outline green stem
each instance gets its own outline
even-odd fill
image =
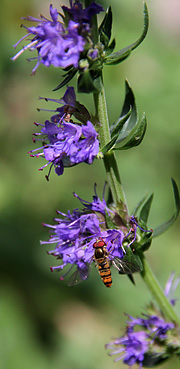
[[[164,294],[149,265],[146,259],[143,254],[143,260],[144,268],[141,274],[144,281],[150,290],[156,301],[159,307],[167,320],[174,322],[180,325],[179,319],[174,310],[172,306]],[[96,110],[96,114],[100,123],[99,132],[100,140],[102,147],[107,144],[110,140],[110,134],[108,117],[107,110],[104,87],[103,85],[102,76],[99,76],[95,81],[96,86],[99,92],[94,93],[94,101]],[[121,182],[117,164],[114,152],[110,151],[104,155],[104,163],[106,171],[107,177],[108,182],[112,192],[113,199],[116,205],[122,200],[126,205],[126,201]]]
[[[141,273],[142,278],[150,290],[163,314],[167,319],[180,325],[179,319],[174,310],[172,306],[164,294],[149,265],[146,259],[143,254],[142,259],[144,265],[144,269]],[[111,138],[110,133],[108,116],[106,103],[105,92],[103,82],[102,73],[93,81],[98,91],[94,93],[94,102],[96,111],[96,115],[98,119],[99,123],[99,135],[101,146],[102,148],[109,142]],[[126,201],[119,173],[115,155],[113,151],[109,151],[109,152],[105,154],[103,158],[107,176],[107,179],[112,193],[113,199],[117,206],[121,201],[126,205]],[[95,16],[93,20],[94,32],[94,41],[98,40],[97,39],[97,20]],[[86,4],[91,0],[85,0]]]
[[[99,128],[99,133],[101,145],[102,147],[106,145],[110,140],[110,135],[108,115],[107,110],[105,94],[103,82],[101,74],[94,82],[97,88],[98,92],[94,94],[94,99],[96,114],[100,123]],[[110,152],[106,153],[103,158],[106,171],[107,175],[107,180],[109,184],[112,194],[114,202],[117,205],[121,201],[126,204],[126,200],[121,181],[114,152],[110,151]]]
[[[164,315],[167,319],[168,320],[176,323],[180,326],[180,321],[173,308],[171,304],[166,297],[163,292],[149,265],[144,255],[143,256],[143,264],[144,268],[142,272],[141,273],[142,278],[148,287],[154,297],[155,298],[158,305]]]

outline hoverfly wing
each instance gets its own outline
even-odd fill
[[[74,286],[82,282],[83,281],[80,276],[79,270],[78,269],[69,277],[68,282],[68,286]]]
[[[74,286],[82,282],[87,279],[89,274],[88,268],[87,266],[86,270],[83,271],[77,268],[74,273],[70,276],[68,282],[68,286]]]
[[[140,272],[142,269],[142,267],[140,263],[139,262],[133,263],[129,261],[115,257],[112,261],[113,266],[118,270],[120,274],[132,274],[136,272]]]

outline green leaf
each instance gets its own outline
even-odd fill
[[[79,75],[78,80],[78,92],[87,93],[96,92],[98,91],[93,81],[93,79],[89,70],[90,69],[86,69]]]
[[[116,43],[115,39],[113,39],[106,49],[105,51],[105,55],[107,56],[111,54],[113,51],[116,45]]]
[[[75,103],[75,106],[77,110],[73,113],[74,117],[84,124],[87,123],[88,120],[91,120],[91,116],[90,114],[84,105],[79,103],[77,100]]]
[[[146,36],[148,29],[149,24],[149,20],[148,11],[146,3],[144,3],[144,22],[143,31],[139,39],[132,44],[127,47],[112,54],[107,57],[105,57],[104,62],[106,65],[110,65],[117,64],[121,62],[127,58],[133,50],[137,48],[142,42]]]
[[[99,29],[100,41],[104,44],[105,48],[106,49],[109,43],[111,37],[112,21],[112,12],[111,7],[109,7],[100,26]]]
[[[142,141],[146,131],[147,123],[145,113],[142,116],[141,120],[138,119],[138,114],[134,94],[127,80],[126,79],[125,84],[126,89],[125,98],[121,114],[119,118],[110,128],[112,140],[111,139],[110,143],[111,149],[114,144],[113,150],[125,150],[139,145]]]
[[[105,65],[114,65],[118,64],[123,61],[130,55],[131,52],[132,51],[127,48],[129,47],[125,48],[119,51],[109,55],[107,58],[106,56],[103,62]]]
[[[123,145],[119,147],[115,147],[116,150],[124,150],[129,149],[133,147],[138,146],[142,141],[144,137],[146,131],[147,123],[145,115],[145,113],[144,113],[140,121],[138,122],[136,127],[129,140],[126,141]]]
[[[105,214],[106,224],[108,229],[116,229],[117,228],[111,218],[108,214],[106,210],[105,209]]]
[[[64,86],[74,77],[77,72],[77,69],[73,68],[71,69],[67,72],[67,73],[62,76],[65,77],[63,81],[55,88],[54,87],[53,91],[57,91],[58,90]]]
[[[138,122],[137,110],[136,106],[135,99],[133,92],[127,80],[125,82],[126,93],[125,94],[125,98],[121,114],[119,118],[116,123],[115,123],[110,127],[112,136],[116,134],[116,131],[118,134],[115,148],[118,148],[122,146],[124,142],[122,144],[122,140],[123,141],[131,136],[134,129]]]
[[[133,277],[130,273],[129,275],[127,275],[133,285],[135,285],[135,282]]]
[[[124,248],[126,253],[125,254],[123,259],[123,263],[125,263],[124,272],[122,267],[122,272],[118,272],[121,274],[132,274],[136,272],[139,272],[143,270],[143,265],[139,256],[134,254],[131,248],[126,246]],[[127,269],[126,271],[126,267],[127,265]]]
[[[115,144],[118,137],[118,135],[114,136],[100,151],[101,151],[103,155],[107,153],[107,152],[111,150],[111,149]]]
[[[131,112],[131,110],[129,110],[129,112],[124,116],[119,118],[117,122],[111,126],[111,135],[112,139],[101,149],[101,152],[104,154],[111,150],[112,149],[116,142],[118,138],[119,134],[119,133],[129,117]]]
[[[171,179],[172,184],[173,188],[173,191],[175,203],[175,211],[171,218],[167,221],[162,224],[156,228],[155,228],[153,233],[153,237],[156,237],[165,232],[169,227],[173,225],[173,224],[177,218],[179,214],[180,208],[180,200],[178,188],[176,183],[174,179],[172,177]]]
[[[139,222],[140,224],[142,223],[146,225],[148,220],[150,210],[153,198],[153,194],[151,194],[143,206],[141,210],[139,218]]]
[[[124,125],[130,116],[131,112],[131,105],[129,109],[129,110],[126,115],[120,116],[116,123],[112,124],[110,129],[111,131],[111,136],[113,137],[118,135],[122,129]]]
[[[125,80],[125,98],[122,110],[119,118],[116,123],[113,124],[110,128],[111,134],[113,135],[118,129],[119,136],[117,142],[120,142],[126,138],[134,127],[137,121],[137,111],[135,102],[135,98],[132,90],[127,80]],[[131,114],[128,113],[130,112]]]

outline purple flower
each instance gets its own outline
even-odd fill
[[[82,134],[84,138],[80,140],[79,139],[77,150],[71,156],[71,162],[74,163],[85,162],[91,165],[96,155],[98,154],[99,150],[99,142],[97,138],[98,135],[90,121],[87,121],[87,125],[82,125]]]
[[[106,185],[105,183],[103,194],[103,200],[101,201],[97,194],[96,188],[96,184],[95,183],[94,190],[95,195],[93,197],[93,201],[91,202],[84,200],[81,198],[75,193],[74,194],[75,197],[79,199],[83,206],[84,206],[88,209],[95,212],[101,212],[104,216],[106,211],[109,215],[113,212],[107,207],[107,206],[106,202],[104,198]]]
[[[138,364],[140,368],[141,366],[142,368],[145,353],[148,351],[148,334],[143,331],[137,331],[139,332],[134,332],[128,333],[124,336],[106,345],[106,348],[113,350],[109,355],[121,354],[113,361],[117,361],[123,359],[123,362],[131,367],[133,366],[131,365]]]
[[[74,285],[88,278],[89,265],[95,260],[95,248],[99,241],[101,243],[103,258],[102,263],[107,260],[110,266],[112,264],[122,274],[130,274],[136,271],[140,271],[137,268],[132,271],[124,267],[124,260],[128,249],[123,247],[123,241],[127,232],[117,227],[114,222],[114,229],[108,229],[107,222],[107,216],[109,223],[111,217],[111,226],[116,213],[110,209],[109,209],[104,199],[101,201],[95,192],[92,202],[85,201],[75,194],[75,195],[85,207],[83,210],[76,209],[71,212],[69,211],[65,214],[59,211],[58,213],[61,217],[55,219],[56,225],[43,224],[47,227],[51,228],[51,235],[48,241],[40,242],[43,244],[54,245],[54,249],[48,253],[51,254],[61,261],[61,263],[50,269],[59,271],[69,266],[67,271],[61,276],[61,280],[75,265],[76,269],[70,278],[69,285]],[[130,262],[128,266],[129,269]]]
[[[75,97],[74,89],[70,86],[61,100],[45,99],[66,104],[61,107],[56,109],[56,114],[51,117],[51,121],[48,120],[43,124],[36,123],[37,126],[41,126],[41,133],[35,133],[34,136],[39,138],[34,138],[34,142],[38,140],[42,141],[42,146],[37,149],[30,151],[31,156],[40,157],[40,156],[46,159],[46,164],[41,167],[40,170],[49,165],[50,165],[50,169],[46,178],[49,179],[50,172],[53,166],[54,166],[56,174],[62,175],[65,167],[72,166],[84,162],[91,165],[99,151],[99,142],[97,133],[91,122],[88,119],[85,125],[75,124],[71,118],[72,114],[77,112],[81,115],[81,108],[84,113],[85,108],[80,104],[76,107],[77,103]]]
[[[106,348],[112,350],[109,355],[121,354],[114,360],[117,361],[123,359],[123,362],[131,367],[135,364],[139,364],[140,369],[143,365],[148,366],[148,359],[150,363],[150,360],[161,360],[161,354],[165,359],[166,355],[166,351],[171,344],[171,334],[172,336],[174,331],[175,325],[172,323],[166,322],[162,316],[156,314],[152,315],[143,315],[143,318],[136,318],[129,316],[129,320],[127,321],[126,334],[123,336],[106,345]],[[168,335],[170,335],[170,339],[168,343]],[[152,310],[152,305],[150,306],[151,310]]]
[[[165,296],[169,299],[171,304],[174,306],[177,300],[178,299],[174,298],[174,293],[180,281],[180,276],[176,277],[175,278],[175,274],[176,273],[172,272],[165,286],[164,292]]]
[[[173,329],[174,328],[174,324],[172,323],[168,323],[162,318],[156,315],[147,315],[143,314],[144,318],[134,318],[130,316],[128,317],[132,320],[128,321],[127,322],[128,326],[128,330],[129,332],[133,330],[138,326],[140,326],[149,331],[148,335],[154,340],[155,338],[166,339],[167,337],[166,333],[167,333],[169,329]]]
[[[32,73],[35,73],[36,70],[41,63],[48,67],[52,65],[56,67],[66,68],[70,66],[78,67],[79,57],[80,59],[80,54],[84,49],[85,43],[85,39],[80,35],[78,30],[79,24],[71,20],[70,20],[67,28],[66,29],[58,19],[58,13],[57,9],[53,9],[52,5],[50,5],[50,10],[51,20],[46,19],[45,17],[41,16],[41,20],[31,17],[24,18],[24,19],[38,23],[37,27],[25,27],[29,33],[21,39],[18,43],[13,46],[16,47],[22,40],[28,38],[32,35],[33,36],[30,43],[26,46],[11,59],[13,60],[17,59],[26,49],[33,50],[37,50],[38,54],[36,66],[33,68]]]

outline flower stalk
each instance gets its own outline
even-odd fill
[[[172,306],[164,294],[148,263],[148,262],[144,255],[142,255],[144,268],[140,275],[150,290],[153,296],[156,300],[160,309],[167,319],[179,325],[180,325],[179,319],[174,310]],[[104,89],[102,76],[100,76],[96,81],[99,92],[94,94],[94,98],[96,113],[100,122],[99,132],[100,140],[102,146],[106,145],[109,142],[110,138],[109,123],[106,102],[105,93]],[[115,155],[113,151],[109,151],[111,152],[106,153],[103,158],[108,182],[110,187],[115,204],[117,204],[120,200],[126,203],[125,195],[122,186],[118,168]]]
[[[165,295],[160,286],[156,278],[151,269],[147,260],[143,254],[143,271],[141,272],[141,276],[145,283],[148,287],[156,301],[160,309],[168,321],[172,321],[180,326],[180,321],[172,306],[170,302]]]
[[[94,81],[98,91],[94,93],[94,102],[95,106],[96,114],[100,123],[99,128],[99,136],[102,148],[110,141],[110,135],[109,122],[107,108],[105,93],[103,81],[102,74]],[[110,151],[105,154],[103,159],[107,177],[107,180],[111,190],[113,199],[116,205],[121,201],[126,205],[126,200],[119,173],[115,155],[114,151]]]

